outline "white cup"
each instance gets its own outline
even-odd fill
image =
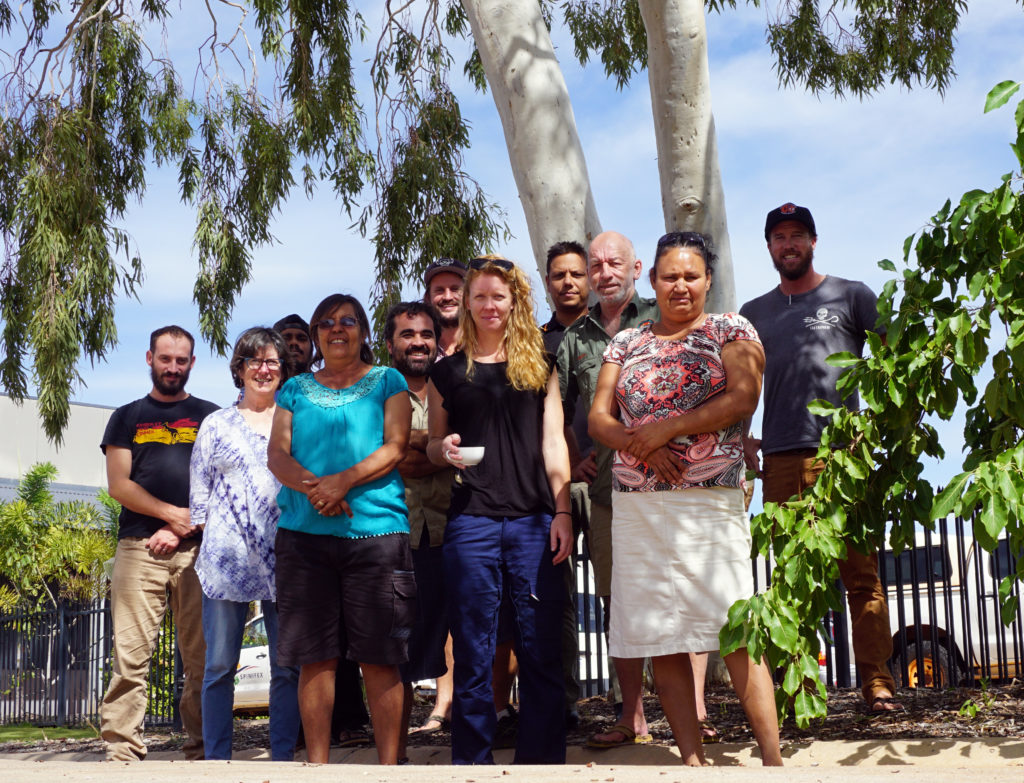
[[[459,450],[462,457],[462,461],[465,466],[471,466],[479,464],[482,460],[484,456],[485,447],[481,446],[474,446],[466,447],[460,446]]]

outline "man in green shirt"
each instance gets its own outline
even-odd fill
[[[568,327],[558,349],[557,365],[566,421],[572,421],[578,404],[589,412],[592,405],[603,354],[612,337],[618,332],[658,318],[658,309],[654,300],[640,298],[634,287],[642,266],[629,239],[617,232],[604,232],[593,239],[588,252],[587,270],[591,290],[599,300],[586,314]],[[590,484],[591,512],[588,544],[595,574],[596,590],[607,610],[611,577],[611,523],[612,451],[595,443],[595,449],[579,468],[582,474],[594,476]],[[612,659],[622,693],[622,710],[620,722],[608,732],[595,735],[588,744],[597,748],[650,742],[642,701],[642,659]]]

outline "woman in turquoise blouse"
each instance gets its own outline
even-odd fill
[[[397,665],[406,661],[407,638],[413,622],[415,594],[403,483],[396,468],[407,446],[412,413],[404,378],[396,369],[373,366],[368,319],[360,303],[350,295],[332,294],[318,305],[311,319],[315,371],[292,378],[281,388],[268,451],[269,467],[283,485],[277,500],[281,510],[276,542],[278,607],[280,622],[278,659],[284,665],[300,665],[299,703],[310,763],[327,763],[335,671],[340,655],[361,664],[380,763],[396,764],[403,692]]]

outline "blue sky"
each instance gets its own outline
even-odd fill
[[[767,10],[745,7],[708,18],[712,92],[739,303],[762,293],[778,283],[763,243],[764,214],[787,200],[810,207],[820,232],[815,265],[821,271],[864,281],[878,292],[887,276],[875,266],[882,257],[899,261],[905,236],[920,229],[943,202],[975,187],[990,189],[1015,163],[1008,145],[1012,132],[1012,109],[981,115],[985,94],[997,81],[1024,78],[1024,10],[1012,0],[974,1],[959,30],[955,80],[943,98],[931,91],[890,89],[866,101],[842,100],[779,88],[764,38]],[[664,227],[646,73],[638,75],[628,89],[617,92],[598,66],[577,67],[570,42],[556,31],[556,44],[570,90],[602,224],[630,236],[646,264]],[[179,203],[175,178],[168,172],[154,173],[143,205],[132,210],[124,222],[144,261],[147,277],[137,300],[122,300],[118,307],[119,345],[106,362],[83,370],[85,385],[74,394],[77,401],[115,406],[147,392],[149,385],[144,355],[150,330],[173,321],[199,334],[192,289],[198,264],[192,249],[193,214]],[[252,281],[239,299],[229,332],[232,339],[243,329],[296,311],[307,317],[321,297],[338,290],[352,292],[367,302],[373,275],[371,246],[359,237],[327,189],[310,201],[297,189],[273,228],[279,243],[255,252]],[[531,266],[529,241],[492,96],[466,90],[459,95],[473,134],[467,164],[492,199],[504,205],[515,238],[497,251]],[[235,398],[226,362],[200,344],[189,390],[223,405]],[[960,437],[957,425],[943,427],[954,457]],[[542,319],[548,306],[538,294]]]

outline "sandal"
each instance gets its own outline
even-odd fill
[[[332,744],[333,746],[343,748],[364,745],[370,743],[370,735],[366,730],[360,729],[351,729],[347,730],[342,730]]]
[[[588,739],[587,746],[591,748],[604,749],[641,744],[652,744],[652,738],[650,734],[637,735],[631,727],[620,723],[605,732],[594,735]],[[621,740],[598,739],[598,737],[616,734],[623,735]]]
[[[711,722],[707,720],[699,721],[699,730],[702,744],[712,744],[717,743],[721,740],[717,731]]]
[[[410,735],[418,735],[422,736],[429,735],[443,731],[449,730],[449,720],[442,716],[435,714],[431,714],[424,723],[423,725],[409,730]],[[434,727],[428,725],[434,723],[439,724]]]

